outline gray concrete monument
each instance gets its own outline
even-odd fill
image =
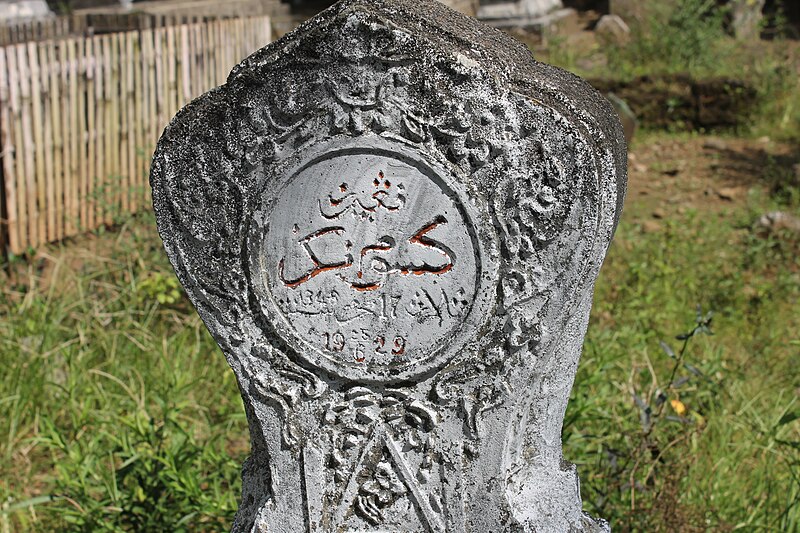
[[[595,281],[620,215],[626,180],[626,147],[618,117],[605,99],[576,76],[534,61],[523,45],[432,0],[344,0],[238,65],[225,84],[191,103],[176,116],[159,142],[151,172],[155,210],[166,250],[184,287],[236,373],[250,424],[252,454],[244,466],[242,503],[233,528],[237,532],[526,532],[607,531],[607,525],[582,513],[577,470],[562,457],[561,428],[587,325]]]
[[[476,15],[479,20],[498,28],[524,28],[540,32],[546,32],[548,27],[556,27],[565,19],[577,17],[576,10],[564,7],[562,0],[480,0]]]

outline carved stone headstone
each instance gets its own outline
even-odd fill
[[[626,147],[617,115],[605,99],[575,76],[535,61],[521,44],[432,0],[345,0],[236,66],[227,83],[186,106],[165,131],[154,157],[151,180],[159,228],[178,277],[236,373],[250,424],[252,455],[244,466],[242,503],[234,525],[236,532],[404,532],[605,531],[607,526],[582,514],[576,469],[562,458],[560,434],[587,324],[594,284],[620,214],[626,179]]]

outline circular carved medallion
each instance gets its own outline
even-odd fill
[[[310,161],[294,172],[265,204],[255,277],[263,295],[262,307],[272,316],[277,309],[279,330],[288,334],[300,357],[339,376],[362,380],[412,377],[446,362],[473,309],[480,283],[480,255],[471,220],[459,196],[441,175],[420,161],[397,153],[371,148],[332,151]]]

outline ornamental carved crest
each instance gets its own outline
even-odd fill
[[[576,472],[561,457],[560,430],[586,327],[593,286],[619,217],[625,183],[625,146],[618,120],[603,97],[569,74],[533,61],[522,45],[431,0],[344,0],[235,67],[226,83],[184,108],[166,129],[152,162],[151,181],[159,230],[179,279],[236,373],[251,429],[252,455],[244,467],[242,503],[233,528],[237,532],[367,532],[604,531],[605,525],[582,514]]]

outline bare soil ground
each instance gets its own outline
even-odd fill
[[[656,220],[669,218],[693,208],[707,212],[728,211],[735,207],[743,208],[751,191],[769,193],[781,184],[773,182],[780,176],[789,176],[793,166],[800,161],[800,150],[791,144],[773,142],[767,137],[753,140],[707,136],[673,137],[657,136],[646,140],[635,142],[629,153],[629,194],[627,204],[627,215],[643,222],[649,217]]]

